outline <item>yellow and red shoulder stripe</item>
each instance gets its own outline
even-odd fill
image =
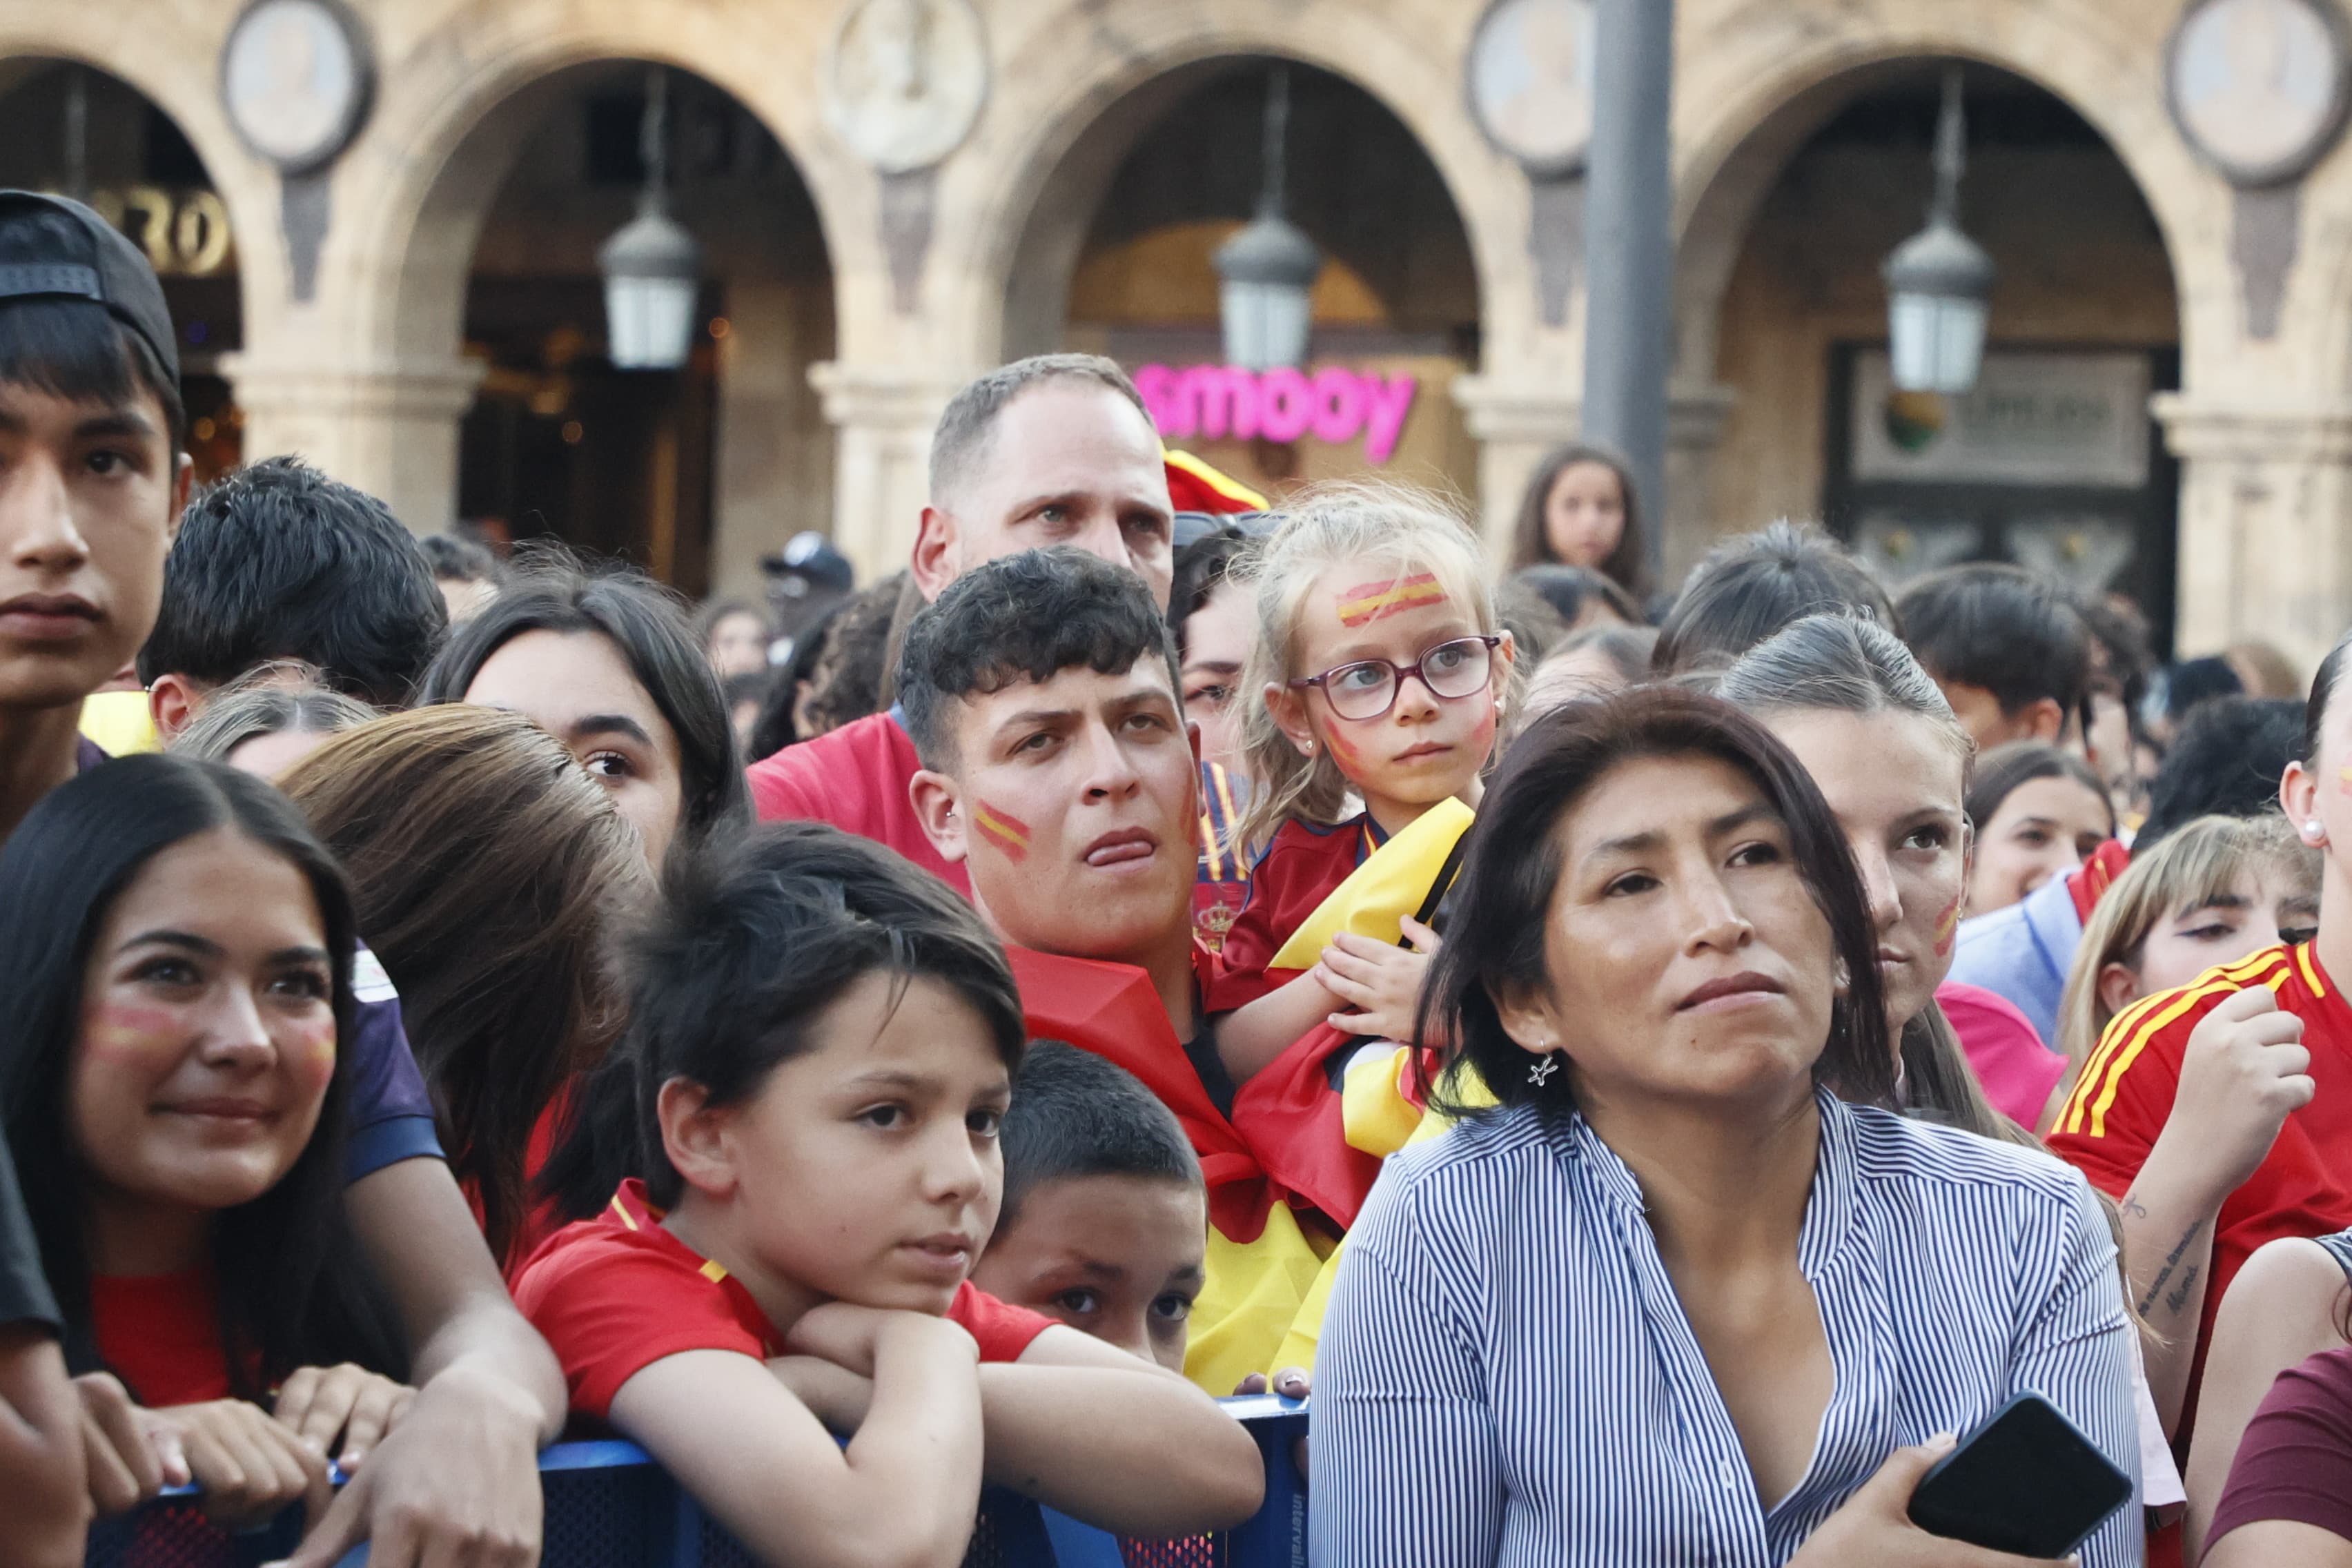
[[[2289,974],[2289,952],[2274,947],[2231,964],[2213,968],[2188,986],[2146,997],[2126,1008],[2110,1022],[2053,1130],[2061,1133],[2082,1133],[2095,1138],[2105,1136],[2105,1118],[2118,1093],[2122,1078],[2157,1035],[2201,1005],[2257,984],[2275,986]]]

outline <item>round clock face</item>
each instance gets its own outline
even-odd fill
[[[1539,176],[1566,175],[1580,167],[1590,143],[1593,113],[1595,0],[1495,0],[1478,25],[1466,62],[1471,106],[1478,122],[1492,143]]]
[[[356,134],[366,109],[371,71],[362,37],[347,16],[329,0],[257,0],[236,23],[223,52],[223,96],[230,120],[252,150],[288,174],[310,171],[333,159]]]
[[[827,117],[836,133],[869,165],[885,174],[905,173],[937,163],[955,150],[971,132],[985,102],[989,86],[986,46],[979,18],[967,0],[864,0],[849,11],[835,41],[825,79]]]
[[[2233,183],[2254,186],[2289,179],[2305,171],[2331,144],[2341,129],[2347,106],[2347,73],[2342,26],[2324,0],[2200,0],[2185,14],[2171,40],[2167,66],[2168,91],[2175,121],[2189,145]]]

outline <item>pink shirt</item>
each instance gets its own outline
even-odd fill
[[[2064,1058],[2048,1048],[2023,1011],[1995,992],[1962,983],[1948,982],[1935,993],[1992,1106],[2030,1131],[2035,1126],[2065,1067]]]

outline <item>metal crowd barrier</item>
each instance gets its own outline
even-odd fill
[[[1294,1461],[1294,1444],[1307,1431],[1307,1413],[1302,1403],[1268,1395],[1222,1401],[1256,1439],[1266,1471],[1266,1497],[1258,1513],[1232,1531],[1167,1542],[1113,1536],[1002,1489],[986,1489],[964,1568],[1306,1568],[1307,1486]],[[756,1560],[639,1448],[625,1441],[561,1443],[541,1455],[546,1510],[541,1568],[756,1568]],[[290,1552],[301,1531],[299,1506],[257,1531],[234,1535],[205,1520],[193,1489],[178,1489],[134,1513],[94,1526],[85,1568],[257,1568]],[[347,1555],[338,1568],[364,1568],[368,1555],[363,1546]]]

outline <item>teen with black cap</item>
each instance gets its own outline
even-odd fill
[[[161,288],[142,254],[89,208],[61,198],[0,191],[0,837],[5,837],[40,797],[98,757],[78,734],[82,700],[131,660],[153,625],[160,602],[164,563],[191,481],[174,340]]]
[[[158,618],[165,562],[192,480],[173,330],[161,288],[143,255],[88,206],[61,198],[0,190],[0,838],[13,832],[40,796],[104,757],[77,733],[81,703],[139,650]],[[451,1559],[518,1565],[537,1556],[541,1515],[534,1448],[561,1423],[565,1394],[551,1356],[514,1309],[446,1165],[435,1158],[406,1157],[350,1183],[348,1212],[405,1329],[420,1394],[294,1560],[320,1568],[364,1538],[379,1568]],[[120,1507],[159,1483],[159,1466],[98,1383],[84,1378],[89,1496]],[[0,1334],[0,1397],[38,1425],[39,1384],[19,1381],[22,1323],[34,1322],[33,1362],[43,1362],[37,1314],[17,1309],[18,1327]],[[0,1496],[19,1497],[14,1453],[0,1442]],[[0,1557],[14,1563],[14,1509],[0,1533]]]

